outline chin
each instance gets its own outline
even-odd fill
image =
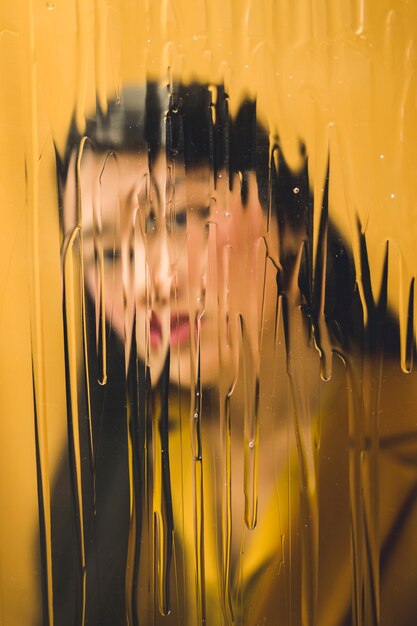
[[[149,367],[152,387],[155,387],[158,383],[162,375],[166,359],[167,352],[167,348],[164,347],[159,349],[156,353],[149,355]]]
[[[175,355],[175,348],[171,348],[170,371],[170,381],[184,389],[190,388],[192,383],[191,371],[190,354],[189,350],[184,350],[178,357],[178,349]],[[214,385],[218,379],[218,370],[217,353],[212,358],[210,354],[203,352],[201,356],[200,369],[200,380],[202,387],[206,387]]]
[[[185,351],[183,355],[178,356],[178,349],[174,347],[171,347],[170,366],[170,381],[176,385],[180,386],[182,388],[190,388],[191,384],[191,374],[190,355],[189,350]]]

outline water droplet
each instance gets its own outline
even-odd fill
[[[195,412],[193,416],[195,418],[193,419],[198,419],[199,415],[198,416],[198,412]]]
[[[254,448],[254,441],[249,441],[249,448],[252,448],[250,449]]]
[[[391,199],[395,199],[395,197],[396,197],[394,193],[391,193],[390,196]]]
[[[226,218],[230,217],[231,213],[228,211],[227,210],[224,214],[224,215]]]
[[[298,194],[300,191],[299,187],[294,187],[293,189],[293,193],[296,194]]]

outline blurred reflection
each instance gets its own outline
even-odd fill
[[[290,173],[276,143],[257,122],[255,102],[246,101],[231,120],[225,90],[192,85],[167,91],[149,83],[146,89],[126,88],[120,100],[88,122],[86,134],[69,154],[63,201],[63,261],[68,397],[69,442],[57,475],[53,504],[54,606],[57,623],[120,624],[317,624],[378,623],[380,546],[386,561],[393,550],[395,529],[402,510],[390,489],[377,494],[378,476],[391,473],[392,456],[378,456],[379,448],[391,451],[395,400],[379,423],[375,419],[384,376],[393,376],[398,358],[398,329],[382,298],[375,304],[372,293],[365,293],[374,324],[365,329],[351,251],[328,219],[328,181],[325,180],[317,257],[313,260],[313,206],[308,177],[308,159],[300,147],[300,172]],[[405,500],[413,492],[413,478],[398,477]],[[397,426],[403,434],[410,429],[410,413],[405,411]],[[362,238],[362,273],[366,276],[367,244]],[[395,386],[412,395],[406,383],[396,381]],[[384,594],[386,616],[393,610]]]
[[[86,356],[87,384],[92,395],[83,402],[95,402],[93,372],[98,366],[98,378],[105,395],[98,415],[94,405],[91,411],[91,467],[96,498],[94,515],[100,525],[101,489],[104,509],[118,502],[108,479],[109,462],[131,473],[114,486],[120,492],[124,480],[141,485],[142,493],[130,494],[130,504],[145,523],[148,493],[158,529],[150,532],[150,554],[133,554],[146,580],[156,566],[160,580],[154,592],[161,612],[168,612],[172,522],[177,532],[176,577],[183,568],[184,594],[173,623],[180,623],[181,614],[192,621],[220,612],[232,619],[231,594],[246,584],[241,580],[243,560],[238,568],[244,525],[255,526],[258,514],[259,404],[263,410],[264,454],[261,464],[263,478],[260,488],[262,516],[269,507],[274,478],[274,443],[284,450],[286,443],[268,434],[277,404],[272,401],[274,384],[272,378],[259,389],[261,347],[267,368],[273,364],[278,329],[277,270],[277,222],[259,202],[258,183],[268,188],[267,169],[257,178],[255,168],[255,132],[262,133],[261,160],[268,162],[269,140],[256,124],[255,109],[251,102],[243,110],[240,128],[229,127],[225,94],[220,94],[217,112],[209,108],[211,92],[196,85],[182,92],[182,110],[171,98],[164,117],[160,112],[151,131],[147,125],[152,114],[141,90],[126,91],[124,104],[110,104],[108,115],[93,121],[86,138],[70,158],[64,203],[65,256],[72,253],[74,232],[82,232],[79,280],[85,282],[86,316],[93,308],[96,364],[91,364],[91,354]],[[122,372],[113,372],[116,345],[124,347],[125,373],[140,392],[136,399],[144,412],[138,419],[139,439],[130,432],[127,442],[122,402],[114,390]],[[88,614],[102,623],[109,608],[105,599],[93,600],[91,573],[101,564],[89,565],[89,552],[80,555],[88,574],[80,586]],[[73,452],[73,480],[83,494],[83,511],[77,502],[81,542],[86,543],[89,507],[86,471],[78,470]],[[124,623],[122,613],[139,611],[148,620],[153,601],[140,599],[129,609],[113,606],[112,623]],[[122,460],[110,449],[102,470],[102,447],[111,445],[103,425],[109,412],[114,423],[107,424],[116,448],[127,446]],[[158,460],[159,446],[165,447],[162,411],[168,402],[169,449]],[[90,532],[101,562],[107,549],[98,529]],[[135,116],[137,142],[128,145],[132,126],[129,116]],[[216,113],[221,118],[217,120],[217,144],[209,134]],[[128,521],[124,519],[118,540],[120,555]],[[169,390],[159,383],[164,368],[169,374]],[[265,547],[272,554],[279,542],[279,535]],[[135,94],[137,100],[131,110],[127,101]],[[248,140],[241,151],[239,143],[246,133]],[[273,366],[284,374],[284,361]],[[277,403],[286,404],[285,394],[280,393]],[[153,135],[153,145],[146,141],[146,133]],[[127,468],[129,453],[135,464]],[[116,583],[108,582],[114,596]],[[124,556],[120,561],[119,586]],[[128,405],[134,401],[128,390]],[[155,100],[151,107],[162,106]]]

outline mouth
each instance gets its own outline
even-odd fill
[[[183,345],[189,342],[190,338],[190,329],[189,318],[188,314],[184,313],[179,313],[172,316],[170,324],[170,343],[172,347],[179,345]]]
[[[171,316],[170,329],[170,344],[172,348],[189,344],[191,338],[189,317],[188,313],[179,313]],[[197,343],[198,329],[198,321],[196,317],[194,324],[194,334],[195,340]]]
[[[174,348],[180,346],[188,345],[190,341],[190,325],[188,313],[178,313],[171,316],[170,325],[170,345]],[[149,336],[151,348],[155,349],[160,348],[163,342],[163,334],[161,321],[158,315],[152,310],[149,322]],[[195,339],[197,342],[198,326],[198,322],[196,318],[194,326],[194,331]]]
[[[162,327],[161,322],[158,316],[152,311],[150,321],[150,344],[152,348],[157,348],[161,346],[162,342]]]

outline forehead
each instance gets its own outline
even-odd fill
[[[149,194],[154,210],[160,213],[174,209],[178,211],[208,204],[213,193],[213,174],[209,165],[186,169],[182,163],[168,163],[164,153],[159,154],[150,171],[148,152],[95,152],[87,145],[83,151],[79,162],[78,179],[83,231],[91,229],[94,223],[110,227],[116,220],[120,220],[120,224],[129,222],[133,213]],[[64,216],[66,232],[72,229],[77,222],[76,216],[77,192],[76,186],[77,176],[76,156],[74,155],[70,169],[64,205]]]
[[[85,182],[89,178],[87,182],[87,188],[91,184],[100,187],[104,187],[107,183],[111,184],[113,189],[123,195],[136,191],[141,185],[149,170],[148,157],[146,152],[106,152],[95,153],[89,150],[81,162],[81,180]]]
[[[96,183],[101,190],[111,185],[113,191],[118,192],[120,197],[124,199],[133,194],[139,194],[147,184],[150,193],[154,192],[160,198],[166,197],[167,202],[173,197],[187,197],[189,201],[201,194],[206,194],[212,179],[212,173],[208,165],[185,169],[183,164],[168,163],[164,154],[160,154],[150,169],[147,152],[139,153],[121,152],[119,153],[96,154],[92,153],[86,157],[86,164],[82,163],[83,178],[90,177],[91,181]]]
[[[119,219],[123,221],[127,219],[134,209],[138,207],[138,197],[146,187],[149,174],[148,156],[146,152],[100,152],[96,153],[88,148],[81,157],[79,171],[79,189],[82,213],[82,222],[84,231],[89,231],[94,222],[105,225]]]
[[[210,196],[213,192],[213,179],[212,172],[208,165],[194,168],[185,168],[183,164],[176,164],[167,166],[166,181],[166,201],[168,206],[175,204],[175,209],[187,208],[192,209],[194,205],[206,204]]]
[[[201,191],[205,191],[210,184],[212,177],[212,173],[209,165],[186,169],[182,163],[168,163],[164,154],[160,154],[153,164],[151,171],[149,167],[148,154],[144,152],[95,153],[89,150],[82,159],[81,166],[81,177],[84,184],[88,178],[90,183],[96,183],[100,188],[110,181],[114,189],[118,189],[120,194],[125,195],[139,190],[148,175],[154,186],[158,186],[158,192],[162,193],[164,187],[168,192],[197,193]]]

